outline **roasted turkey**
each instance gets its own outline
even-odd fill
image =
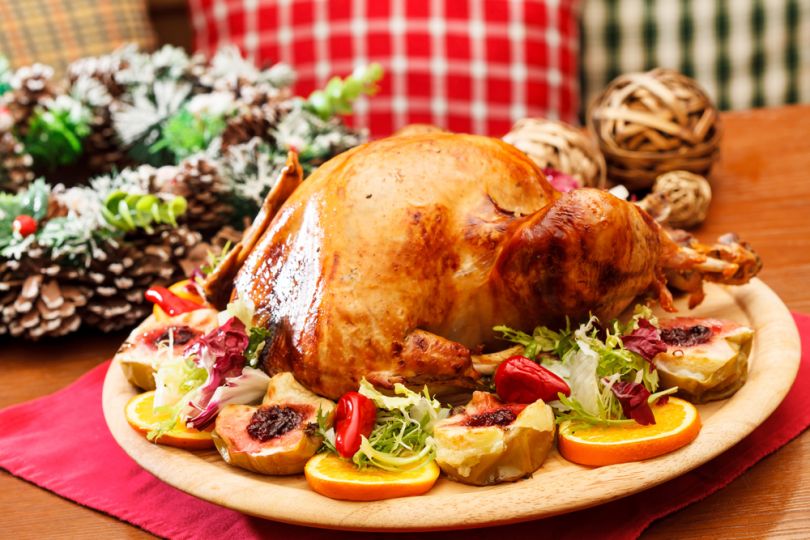
[[[504,324],[530,332],[537,325],[558,325],[593,314],[605,319],[616,317],[639,297],[654,297],[668,310],[673,305],[666,285],[667,275],[700,300],[702,279],[733,283],[745,282],[760,269],[755,254],[734,240],[709,248],[688,239],[680,245],[641,209],[602,190],[582,189],[563,194],[555,191],[532,161],[514,147],[494,138],[444,133],[425,133],[378,140],[339,155],[322,166],[303,183],[294,155],[245,237],[211,276],[206,286],[210,297],[219,305],[236,296],[254,306],[255,323],[275,330],[261,355],[267,372],[292,371],[301,384],[330,399],[356,388],[362,376],[383,387],[398,383],[474,389],[482,378],[474,363],[476,355],[498,347],[492,326]]]

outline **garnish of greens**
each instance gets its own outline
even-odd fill
[[[430,395],[426,386],[421,393],[413,392],[399,383],[394,386],[394,396],[388,396],[381,393],[363,378],[360,384],[359,393],[371,399],[377,407],[377,416],[374,428],[368,438],[363,437],[360,447],[351,460],[358,468],[375,467],[390,471],[408,470],[420,467],[433,459],[436,452],[436,443],[432,436],[434,424],[449,415],[450,409],[444,407]],[[337,453],[334,443],[334,430],[327,427],[325,417],[319,413],[318,417],[319,431],[324,439],[322,450]]]
[[[616,319],[603,327],[595,316],[574,330],[568,323],[565,329],[554,331],[546,327],[537,327],[531,335],[503,326],[493,328],[504,340],[523,345],[525,356],[539,363],[565,380],[572,391],[569,397],[558,393],[558,400],[549,403],[554,409],[558,422],[572,420],[594,425],[650,424],[655,422],[649,405],[664,396],[675,393],[677,387],[656,393],[659,382],[653,359],[656,354],[666,349],[657,327],[657,320],[649,308],[640,306],[625,325]]]
[[[265,345],[272,337],[274,333],[273,328],[267,328],[254,325],[253,320],[254,309],[247,301],[237,298],[227,306],[226,312],[241,321],[247,331],[248,337],[248,343],[244,353],[248,367],[258,367],[260,355]]]
[[[227,404],[248,404],[260,400],[267,388],[270,379],[264,372],[248,365],[247,353],[250,343],[249,331],[239,318],[224,312],[226,320],[217,328],[191,343],[184,351],[181,357],[170,359],[161,363],[155,376],[156,383],[155,404],[156,410],[170,413],[170,419],[148,434],[149,440],[154,440],[171,429],[180,421],[193,428],[203,429],[213,422],[220,410]],[[168,346],[173,346],[170,338]]]
[[[323,89],[312,92],[306,101],[306,108],[315,113],[323,119],[327,119],[339,114],[348,114],[352,112],[352,103],[362,95],[373,95],[378,91],[377,82],[382,78],[383,70],[380,64],[373,63],[358,68],[349,76],[344,79],[337,77],[331,78]]]

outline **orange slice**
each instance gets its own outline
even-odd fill
[[[665,405],[653,405],[652,409],[657,424],[645,426],[639,425],[594,426],[572,421],[563,422],[559,427],[558,449],[561,455],[568,460],[583,465],[600,466],[648,459],[674,451],[693,441],[697,436],[701,427],[700,417],[696,408],[689,402],[676,398],[670,398]]]
[[[190,289],[188,286],[191,282],[188,278],[175,283],[168,287],[168,290],[180,298],[202,305],[206,303],[205,299],[204,299]],[[166,313],[156,304],[153,307],[153,313],[156,319],[160,321],[167,321],[172,318]]]
[[[168,414],[156,413],[154,409],[154,391],[149,391],[135,396],[128,402],[125,408],[125,413],[128,423],[136,430],[144,435],[156,428],[162,423],[170,419]],[[210,430],[202,431],[190,428],[180,424],[164,434],[155,442],[176,447],[192,449],[214,448]]]
[[[438,478],[440,470],[434,461],[413,470],[394,472],[370,467],[359,470],[353,463],[330,453],[322,453],[314,456],[306,464],[305,475],[310,487],[315,491],[330,498],[357,501],[369,501],[423,494],[430,490]]]

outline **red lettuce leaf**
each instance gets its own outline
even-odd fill
[[[226,323],[207,334],[199,338],[184,351],[185,356],[193,356],[196,365],[207,370],[208,376],[206,380],[199,388],[193,401],[189,404],[195,412],[189,418],[189,423],[198,429],[205,427],[213,419],[207,415],[203,415],[216,390],[225,383],[226,379],[240,376],[246,364],[245,351],[250,341],[244,324],[233,316]]]
[[[635,352],[654,365],[653,360],[656,355],[667,350],[667,345],[661,338],[659,330],[646,319],[639,319],[638,324],[638,328],[628,335],[621,338],[625,349]]]
[[[612,392],[617,398],[621,404],[624,415],[642,425],[648,425],[655,424],[655,419],[652,411],[649,405],[648,400],[651,394],[642,384],[622,381],[617,381],[611,387]]]

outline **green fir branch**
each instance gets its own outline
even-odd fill
[[[83,139],[91,132],[87,120],[74,114],[69,109],[51,108],[37,108],[29,122],[28,129],[23,139],[25,149],[36,162],[44,164],[50,169],[73,164],[80,158],[83,152]]]
[[[187,108],[183,108],[169,119],[163,127],[161,138],[149,148],[150,152],[156,153],[165,149],[173,153],[177,161],[181,160],[194,154],[205,150],[215,138],[222,134],[226,127],[226,119],[220,116],[202,115],[198,116],[191,113]]]

